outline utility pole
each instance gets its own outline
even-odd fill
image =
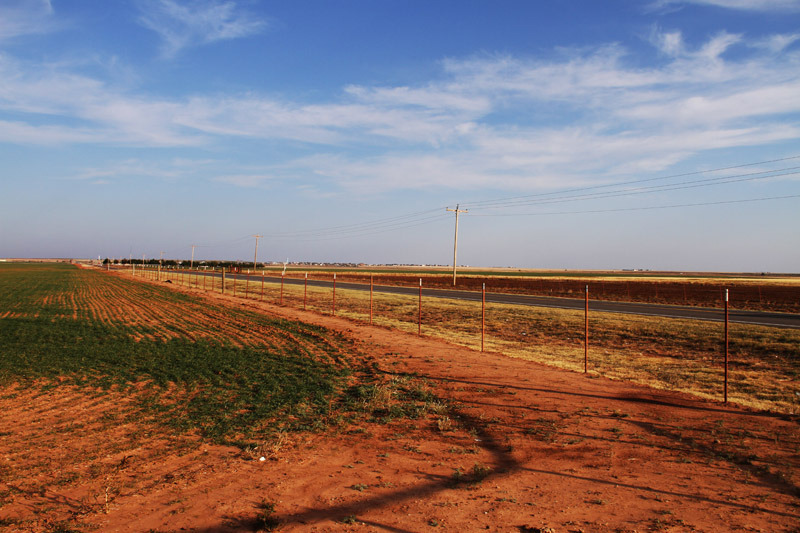
[[[263,235],[256,234],[251,236],[256,239],[255,247],[254,260],[254,270],[258,269],[257,268],[257,259],[258,243],[259,239],[263,237]]]
[[[194,253],[195,251],[196,245],[191,245],[192,251],[190,265],[190,270],[192,270],[193,266]]]
[[[454,248],[453,273],[453,286],[456,286],[457,268],[457,252],[458,230],[458,225],[459,213],[467,213],[469,210],[460,210],[458,203],[455,209],[446,208],[446,210],[450,212],[455,212],[455,225]]]

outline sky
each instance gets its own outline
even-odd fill
[[[416,264],[452,264],[456,207],[467,212],[459,214],[458,264],[489,267],[800,272],[800,0],[518,0],[300,0],[284,1],[236,0],[0,0],[0,257],[164,257],[205,259],[252,260],[259,234],[258,261],[311,261]]]

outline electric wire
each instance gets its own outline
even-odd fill
[[[620,208],[551,212],[508,213],[475,214],[471,216],[480,217],[500,217],[523,216],[538,216],[561,215],[588,214],[618,212],[666,209],[688,207],[708,206],[777,200],[796,198],[800,198],[800,194],[795,195],[791,195],[742,199],[721,201],[666,205],[660,206],[644,206],[624,208]]]
[[[367,230],[371,231],[377,228],[390,227],[401,227],[407,223],[415,223],[421,220],[426,220],[438,217],[440,213],[445,209],[442,207],[388,218],[368,221],[357,223],[306,230],[302,230],[290,232],[274,233],[267,232],[264,234],[274,238],[295,238],[313,236],[321,236],[334,235],[346,233],[357,233],[361,231]]]
[[[535,200],[522,200],[483,207],[469,207],[474,210],[487,209],[495,209],[525,205],[536,205],[609,198],[678,190],[713,186],[759,180],[800,174],[799,167],[789,167],[785,168],[746,174],[709,178],[702,180],[685,181],[676,183],[633,188],[614,191],[565,196]]]
[[[245,240],[252,238],[252,235],[248,235],[241,237],[212,243],[202,244],[195,244],[194,246],[198,248],[211,248],[232,245]]]
[[[327,240],[334,240],[365,236],[375,235],[397,230],[427,225],[446,219],[450,220],[450,216],[446,215],[442,215],[440,216],[430,217],[419,222],[405,224],[405,225],[397,227],[392,227],[381,229],[377,229],[373,231],[366,231],[356,234],[346,234],[321,237],[308,237],[292,238],[293,242],[304,242],[317,241],[322,239]]]
[[[515,207],[545,205],[590,200],[596,200],[715,186],[795,175],[800,174],[800,166],[789,167],[700,179],[634,187],[629,186],[726,171],[799,159],[800,155],[658,177],[623,181],[606,184],[571,188],[542,193],[460,203],[471,211],[469,216],[541,216],[567,214],[601,213],[716,205],[796,198],[800,195],[793,195],[711,202],[603,209],[550,212],[506,213],[485,214],[472,212],[506,209]],[[347,224],[287,232],[258,232],[268,239],[278,240],[289,239],[302,242],[353,238],[373,235],[431,224],[452,217],[445,212],[445,206],[395,216]],[[249,235],[235,239],[197,245],[200,249],[234,245],[253,237]]]
[[[545,197],[560,194],[616,187],[665,180],[737,169],[786,161],[800,159],[800,155],[796,155],[775,159],[716,168],[657,177],[624,181],[598,185],[568,188],[550,192],[508,197],[488,200],[480,200],[469,202],[462,202],[462,205],[469,206],[476,208],[483,205],[499,203],[521,199]]]

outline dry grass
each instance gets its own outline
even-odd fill
[[[711,399],[722,399],[724,342],[723,327],[720,323],[594,312],[590,315],[589,372],[607,377],[644,384],[657,388],[684,392]],[[730,326],[729,401],[753,408],[793,414],[800,413],[800,397],[797,393],[800,380],[800,331],[738,324]],[[574,371],[583,371],[584,343],[584,317],[582,311],[491,304],[487,306],[484,346],[486,350]],[[422,333],[476,349],[481,349],[481,303],[433,298],[423,298]],[[377,293],[373,294],[373,324],[412,333],[417,333],[418,297]],[[364,322],[369,320],[369,293],[336,288],[336,315]],[[308,286],[306,302],[307,310],[327,314],[333,313],[332,289]],[[295,308],[303,308],[304,287],[285,284],[283,291],[283,305]],[[264,300],[274,304],[280,301],[280,284],[265,283]],[[248,294],[251,299],[261,299],[260,282],[250,282]],[[237,296],[245,296],[245,281],[238,281]],[[232,294],[232,283],[229,279],[226,292]]]

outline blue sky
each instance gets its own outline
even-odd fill
[[[195,243],[197,258],[252,259],[255,232],[261,234],[260,260],[446,264],[452,260],[453,215],[444,209],[460,203],[459,263],[467,265],[602,269],[611,268],[800,272],[800,0],[504,1],[372,1],[144,0],[117,1],[3,0],[0,13],[0,257],[158,257],[188,258]]]

